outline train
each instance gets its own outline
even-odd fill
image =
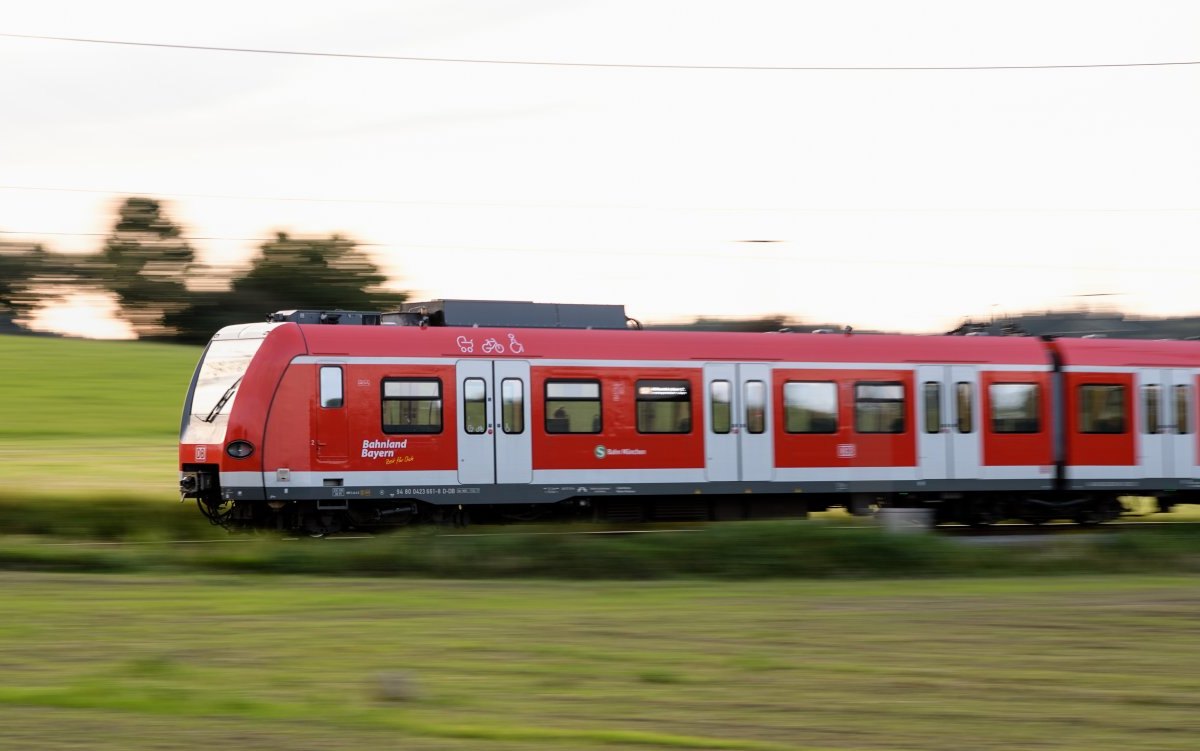
[[[986,525],[1010,519],[1036,523],[1062,519],[1090,525],[1118,518],[1128,496],[1154,498],[1158,512],[1200,500],[1200,443],[1197,439],[1200,342],[1037,337],[824,333],[744,333],[643,330],[620,306],[438,299],[404,305],[397,312],[295,310],[272,313],[265,321],[222,327],[205,347],[187,390],[180,429],[180,492],[217,525],[322,536],[345,530],[377,530],[424,521],[463,525],[471,521],[582,518],[619,522],[798,518],[839,506],[858,516],[884,508],[928,508],[937,522]]]

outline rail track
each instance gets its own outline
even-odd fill
[[[1147,519],[1110,522],[1096,525],[1081,525],[1071,522],[1054,522],[1037,525],[1019,522],[1004,523],[981,527],[961,525],[943,525],[919,531],[948,538],[981,539],[1042,539],[1054,537],[1090,537],[1171,526],[1184,528],[1200,526],[1200,520],[1151,520]],[[544,530],[511,529],[501,524],[472,526],[469,531],[460,528],[441,532],[434,536],[451,539],[502,536],[521,537],[596,536],[620,536],[703,533],[711,527],[711,523],[697,522],[686,525],[661,528]],[[343,533],[316,538],[289,536],[274,537],[270,535],[234,533],[225,538],[168,540],[83,540],[34,542],[41,547],[124,547],[227,544],[248,543],[264,539],[294,542],[316,539],[326,542],[347,542],[375,539],[383,535]],[[861,522],[843,526],[848,531],[877,529],[875,524]]]

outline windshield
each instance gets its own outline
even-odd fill
[[[220,413],[229,414],[236,398],[236,388],[254,355],[264,340],[260,338],[216,340],[211,342],[198,375],[194,393],[191,402],[191,414],[211,422]]]

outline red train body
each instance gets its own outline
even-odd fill
[[[1155,496],[1162,508],[1200,496],[1200,448],[1196,437],[1200,342],[887,335],[706,333],[506,326],[333,325],[284,320],[222,328],[205,351],[189,389],[180,434],[181,487],[215,522],[325,532],[341,528],[495,515],[521,519],[556,511],[612,519],[731,519],[801,515],[840,504],[858,513],[872,506],[929,506],[941,521],[984,523],[1006,518],[1102,521],[1120,514],[1120,495]]]

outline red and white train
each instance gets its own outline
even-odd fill
[[[931,507],[939,520],[986,524],[1000,519],[1104,521],[1121,514],[1120,496],[1154,496],[1161,510],[1200,498],[1200,444],[1197,440],[1200,342],[1016,337],[630,331],[622,307],[441,301],[407,306],[398,314],[296,311],[274,314],[269,322],[223,327],[204,351],[188,391],[180,433],[181,490],[217,523],[322,533],[430,518],[447,521],[496,516],[522,519],[556,511],[622,521],[661,519],[734,519],[793,516],[840,505],[860,514],[873,506]]]

